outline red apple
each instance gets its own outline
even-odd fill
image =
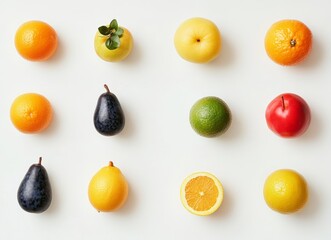
[[[311,120],[311,115],[309,107],[305,100],[299,96],[295,94],[291,93],[285,93],[278,96],[273,100],[271,101],[267,107],[265,116],[269,128],[275,133],[282,137],[288,138],[295,137],[302,135],[308,128]]]

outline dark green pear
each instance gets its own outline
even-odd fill
[[[18,202],[22,209],[28,212],[33,213],[41,213],[47,210],[51,203],[52,199],[52,192],[50,183],[46,169],[40,164],[42,159],[40,156],[39,163],[31,165],[26,174],[19,187],[17,195]]]
[[[106,84],[104,85],[106,92],[100,95],[97,104],[94,114],[94,125],[97,131],[101,134],[107,136],[111,136],[115,135],[119,133],[123,130],[125,123],[125,119],[124,114],[118,99],[114,94],[110,92],[108,87]]]

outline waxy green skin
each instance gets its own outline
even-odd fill
[[[200,99],[193,105],[190,111],[190,115],[189,117],[190,123],[194,131],[200,135],[206,137],[215,137],[225,133],[228,129],[230,127],[232,118],[230,109],[226,103],[221,99],[217,97],[213,96],[209,96]]]

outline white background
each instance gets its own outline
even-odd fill
[[[331,53],[330,4],[329,0],[309,1],[296,0],[260,1],[217,0],[193,1],[104,0],[84,1],[1,0],[0,5],[0,157],[1,163],[0,186],[0,239],[151,239],[284,239],[331,239],[330,145],[331,128],[330,97]],[[308,25],[314,36],[313,49],[308,59],[295,67],[282,67],[270,61],[264,50],[264,35],[272,23],[283,18],[299,19]],[[199,65],[186,62],[177,55],[173,43],[174,32],[182,21],[197,16],[208,18],[218,26],[222,34],[223,48],[220,57],[208,64]],[[281,215],[269,209],[264,202],[262,191],[265,178],[273,171],[280,168],[292,168],[301,173],[309,184],[310,198],[305,208],[294,215]],[[304,98],[311,107],[312,121],[308,132],[299,138],[289,140],[278,137],[267,128],[264,117],[265,108],[273,98],[284,92],[293,92]],[[219,211],[208,217],[193,216],[182,207],[179,197],[179,189],[184,177],[196,171],[208,171],[217,176],[224,185],[225,199]],[[88,201],[87,186],[92,176],[111,160],[121,169],[129,182],[130,190],[127,204],[117,213],[97,213]],[[50,61],[40,63],[25,61],[16,52],[13,41],[16,30],[21,23],[32,19],[43,20],[53,26],[58,33],[59,45],[57,53]],[[15,129],[9,120],[9,110],[14,97],[27,92],[37,92],[47,97],[53,105],[55,118],[47,132],[35,135],[22,134]],[[233,113],[232,126],[225,135],[211,139],[200,137],[191,129],[188,119],[189,110],[195,101],[203,96],[218,96],[227,102]],[[38,161],[39,156],[43,157],[43,164],[48,171],[53,189],[53,202],[48,211],[37,215],[24,212],[17,203],[16,194],[19,185],[30,165]],[[101,61],[94,52],[93,39],[98,26],[109,23],[114,17],[134,35],[135,44],[132,54],[123,62],[114,64]],[[114,137],[103,137],[93,127],[93,115],[97,99],[104,90],[104,82],[117,95],[125,112],[127,123],[122,133]]]

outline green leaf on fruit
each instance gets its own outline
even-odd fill
[[[120,40],[119,36],[115,35],[114,34],[111,38],[111,39],[113,43],[114,46],[115,44],[117,49],[120,45]]]
[[[98,29],[100,33],[101,34],[106,36],[110,34],[110,29],[106,26],[102,26],[98,28]]]
[[[118,24],[116,19],[113,19],[110,24],[110,29],[115,29],[116,32],[118,29]]]
[[[120,39],[123,35],[124,31],[123,29],[119,27],[115,33]]]
[[[119,27],[116,19],[113,19],[110,23],[108,27],[106,26],[102,26],[98,28],[98,29],[100,33],[108,38],[105,43],[106,47],[110,50],[112,50],[117,49],[120,45],[120,39],[123,35],[124,31],[123,28]]]
[[[109,38],[109,40],[108,38],[105,44],[106,46],[109,50],[116,50],[114,49],[118,48],[118,43],[114,42]]]

